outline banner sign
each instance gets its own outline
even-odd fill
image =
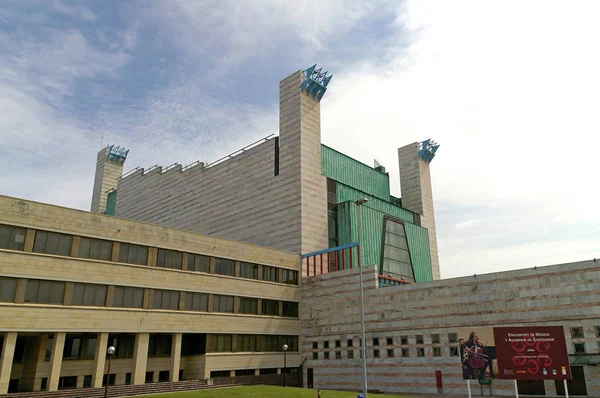
[[[498,367],[498,375],[500,379],[523,380],[571,380],[571,375],[563,326],[535,326],[533,327],[497,327],[493,328]]]
[[[458,330],[459,346],[463,379],[493,379],[497,373],[495,339],[492,327],[475,327],[473,328],[462,328]]]

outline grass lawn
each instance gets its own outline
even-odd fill
[[[317,389],[308,389],[288,387],[262,386],[247,386],[245,387],[236,387],[184,392],[139,396],[139,398],[145,397],[148,398],[240,398],[300,398],[317,398]],[[322,398],[356,398],[359,392],[345,392],[322,390],[321,395]]]

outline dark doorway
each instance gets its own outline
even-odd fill
[[[584,368],[581,366],[575,366],[571,368],[572,380],[567,380],[567,387],[569,391],[569,395],[587,395],[587,390],[585,381],[585,377]],[[564,382],[561,380],[555,380],[555,386],[557,395],[565,395],[564,386]]]
[[[544,382],[543,380],[518,380],[517,382],[518,390],[519,394],[526,395],[546,395],[545,391]]]
[[[314,388],[313,385],[313,369],[311,368],[307,368],[307,387],[310,388]]]

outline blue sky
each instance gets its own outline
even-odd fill
[[[323,142],[366,163],[378,159],[390,172],[393,194],[400,195],[395,148],[431,137],[442,144],[432,165],[442,276],[447,277],[600,257],[600,214],[593,199],[599,197],[597,149],[600,145],[600,77],[600,57],[595,50],[600,31],[594,19],[600,10],[595,1],[551,2],[406,1],[402,2],[366,1],[129,1],[3,0],[0,9],[0,193],[82,209],[89,209],[96,153],[102,142],[119,144],[132,149],[124,169],[216,159],[278,130],[278,82],[294,71],[318,63],[335,75],[322,102]]]

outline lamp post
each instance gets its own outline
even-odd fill
[[[107,398],[108,391],[108,387],[110,375],[110,365],[112,356],[115,354],[115,347],[110,345],[107,349],[108,363],[108,368],[105,386],[104,397],[105,398]]]
[[[361,336],[362,372],[362,384],[363,398],[367,398],[367,379],[366,356],[366,346],[365,331],[364,310],[363,285],[363,276],[362,265],[363,257],[361,229],[361,206],[368,202],[368,199],[364,198],[356,201],[355,203],[357,207],[357,227],[359,247],[358,260],[360,292],[360,314]]]
[[[283,344],[282,348],[284,353],[284,387],[287,387],[287,383],[286,376],[287,366],[286,355],[288,348],[289,348],[287,344]]]

